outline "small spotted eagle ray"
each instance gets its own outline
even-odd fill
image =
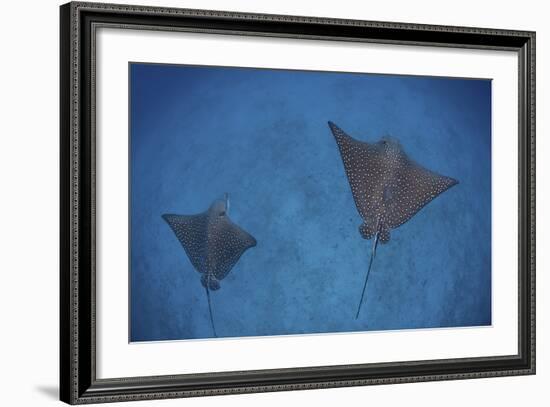
[[[337,143],[356,207],[363,221],[359,228],[359,232],[364,239],[374,238],[370,259],[359,304],[355,318],[357,319],[361,309],[369,275],[376,252],[378,242],[387,243],[390,239],[390,230],[399,227],[410,219],[427,204],[446,190],[459,183],[455,179],[440,175],[423,167],[409,158],[398,141],[387,136],[375,143],[371,143],[355,140],[329,120],[328,124]]]
[[[166,221],[180,242],[195,269],[201,274],[201,283],[206,291],[211,325],[215,337],[217,337],[212,311],[210,290],[215,291],[220,288],[220,281],[225,278],[238,261],[244,252],[257,244],[256,239],[247,232],[231,221],[228,215],[229,205],[229,197],[226,193],[223,200],[215,200],[207,211],[194,215],[181,215],[165,214],[161,217]]]

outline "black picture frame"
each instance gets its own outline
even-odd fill
[[[60,397],[63,402],[75,404],[305,389],[531,374],[535,374],[535,32],[521,31],[303,17],[73,2],[60,6],[60,190]],[[348,41],[515,51],[519,58],[519,138],[518,199],[519,203],[518,268],[519,323],[518,354],[506,356],[382,363],[232,372],[103,379],[96,378],[95,309],[95,157],[94,89],[95,83],[93,39],[95,28],[103,24],[131,29],[178,30],[245,35]]]

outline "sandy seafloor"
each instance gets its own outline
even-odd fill
[[[165,213],[192,214],[205,211],[213,200],[230,193],[230,218],[256,238],[259,244],[246,252],[211,297],[218,336],[231,337],[491,325],[491,80],[482,80],[208,67],[132,64],[130,71],[131,98],[130,295],[130,341],[146,341],[212,337],[205,292],[199,277],[171,229],[160,216]],[[391,232],[391,242],[378,248],[360,317],[354,319],[369,259],[372,242],[362,239],[357,229],[362,222],[355,207],[336,144],[327,125],[329,119],[357,139],[377,142],[384,134],[397,138],[411,159],[434,171],[457,179],[460,183],[431,202],[409,221]]]

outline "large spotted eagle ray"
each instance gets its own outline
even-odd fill
[[[201,283],[206,291],[211,325],[215,337],[217,337],[212,311],[210,290],[214,291],[220,289],[220,281],[225,278],[238,261],[244,252],[257,244],[255,238],[230,220],[228,215],[229,205],[229,197],[226,193],[223,200],[215,200],[207,211],[194,215],[181,215],[165,214],[161,217],[167,222],[180,242],[195,269],[201,274]]]
[[[371,143],[355,140],[330,121],[328,123],[339,149],[356,207],[363,221],[359,228],[359,232],[364,239],[374,238],[370,259],[359,304],[355,318],[357,319],[361,309],[369,275],[376,252],[378,242],[387,243],[390,239],[390,230],[399,227],[410,219],[423,207],[443,192],[459,182],[455,179],[440,175],[421,166],[408,157],[398,141],[389,137],[382,138],[379,142]]]

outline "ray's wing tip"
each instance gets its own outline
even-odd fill
[[[446,191],[459,184],[459,182],[457,179],[450,177],[445,177],[445,180],[444,184],[440,193]]]
[[[328,125],[330,129],[332,134],[338,143],[344,138],[346,137],[346,133],[333,122],[332,121],[328,121]]]
[[[176,222],[179,215],[170,213],[166,213],[168,214],[162,214],[161,217],[171,228],[173,226],[174,222]]]

